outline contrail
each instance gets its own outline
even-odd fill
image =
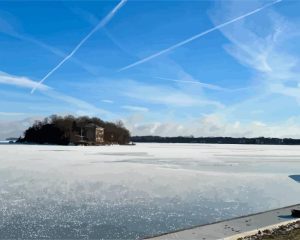
[[[4,29],[0,29],[0,33],[5,34],[11,37],[34,44],[56,55],[60,57],[65,58],[66,56],[66,54],[58,49],[47,44],[31,36],[27,35],[21,34],[15,31],[5,31]],[[93,70],[92,69],[89,65],[83,63],[75,58],[73,58],[72,61],[81,67],[88,72],[92,74],[94,74]],[[1,19],[0,17],[0,21],[1,23]],[[97,23],[99,22],[98,20]]]
[[[72,51],[69,55],[68,55],[55,67],[42,79],[40,81],[36,87],[35,87],[31,90],[31,94],[34,93],[38,86],[41,84],[50,76],[59,68],[69,59],[73,56],[86,41],[99,29],[105,26],[113,17],[117,12],[120,9],[124,6],[127,1],[128,0],[121,0],[119,4],[103,19],[98,23],[86,37],[84,37]]]
[[[122,68],[118,70],[120,72],[141,64],[173,50],[177,48],[195,40],[209,33],[224,27],[230,24],[240,20],[254,14],[282,1],[283,0],[278,0],[271,3],[265,5],[257,9],[243,15],[231,20],[214,27],[193,36],[170,47],[163,50],[150,56],[140,60],[136,62]]]

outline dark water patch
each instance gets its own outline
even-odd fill
[[[294,217],[290,215],[279,215],[278,218],[286,219],[290,219],[288,220],[294,219]]]
[[[300,175],[290,175],[289,177],[295,181],[299,183],[300,183]]]

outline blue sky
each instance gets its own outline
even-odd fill
[[[148,134],[169,136],[184,135],[205,136],[250,136],[300,137],[299,105],[300,101],[299,56],[300,21],[299,16],[300,2],[287,0],[279,1],[260,0],[186,1],[149,1],[123,0],[123,2],[111,1],[0,1],[0,138],[20,135],[24,129],[36,119],[53,114],[67,114],[97,116],[105,120],[113,121],[121,119],[134,135],[143,135]],[[208,30],[212,30],[191,41],[182,42]],[[44,79],[63,59],[67,60]],[[82,43],[71,56],[72,50]],[[33,88],[37,89],[31,94]]]

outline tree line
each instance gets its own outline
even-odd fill
[[[79,117],[75,117],[71,115],[65,116],[51,115],[53,116],[47,117],[40,121],[37,121],[24,132],[24,137],[20,137],[17,142],[22,143],[52,144],[67,145],[73,143],[73,139],[80,135],[83,128],[89,124],[94,124],[100,127],[104,128],[104,141],[106,144],[110,144],[114,143],[119,144],[128,144],[130,141],[130,134],[129,130],[125,128],[124,124],[120,121],[116,122],[117,123],[103,121],[100,118],[84,116]]]
[[[247,138],[219,137],[192,137],[194,136],[184,137],[181,136],[177,137],[171,137],[151,136],[135,136],[131,137],[132,142],[159,143],[196,143],[219,144],[257,144],[280,145],[300,145],[300,139],[282,138],[267,138],[263,137],[251,138]]]

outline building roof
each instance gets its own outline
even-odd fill
[[[90,124],[85,125],[85,128],[101,128],[104,129],[98,125],[97,125],[93,123],[88,123]]]

